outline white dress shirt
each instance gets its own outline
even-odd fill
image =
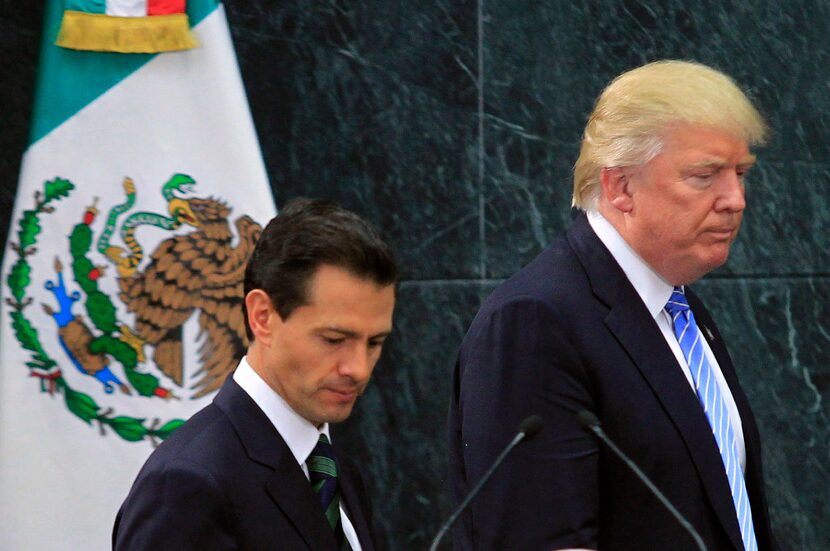
[[[674,287],[664,280],[633,250],[612,225],[599,212],[588,213],[588,220],[592,228],[602,242],[609,250],[641,298],[647,309],[654,319],[677,360],[679,366],[694,392],[694,384],[690,369],[685,360],[682,350],[674,332],[671,317],[665,309]],[[714,373],[726,405],[735,436],[741,466],[745,470],[745,447],[740,416],[732,395],[723,375],[720,367],[705,337],[702,341],[706,357]],[[698,327],[702,332],[708,329]]]
[[[325,434],[330,439],[328,422],[324,424],[319,430],[310,422],[294,411],[283,398],[272,389],[248,364],[246,357],[243,357],[233,376],[234,380],[254,401],[265,414],[282,437],[297,462],[308,479],[309,477],[306,461],[316,445],[321,434]],[[343,500],[340,500],[340,512],[344,534],[353,551],[361,551],[361,547],[355,530],[348,516]]]

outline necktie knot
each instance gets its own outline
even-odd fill
[[[328,438],[325,434],[321,434],[319,438],[318,442],[307,460],[307,464],[311,483],[315,484],[323,480],[337,477],[337,465],[332,446]]]
[[[665,307],[665,308],[672,318],[675,318],[678,313],[687,312],[691,309],[685,295],[683,289],[679,287],[675,287]]]

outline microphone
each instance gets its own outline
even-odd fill
[[[543,422],[540,416],[536,415],[531,415],[523,420],[520,424],[517,433],[510,443],[506,446],[487,471],[458,507],[441,527],[432,542],[429,551],[435,551],[443,537],[458,517],[466,508],[503,461],[512,449],[522,441],[531,439],[543,429]]]
[[[611,449],[615,455],[625,463],[676,519],[690,534],[701,551],[706,551],[706,548],[701,537],[694,528],[672,504],[665,496],[652,482],[647,476],[607,435],[602,428],[601,424],[597,417],[591,412],[584,410],[577,414],[580,425],[587,430],[591,431]]]

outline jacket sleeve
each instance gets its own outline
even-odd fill
[[[151,549],[155,551],[218,550],[232,550],[238,548],[229,530],[229,510],[225,505],[226,499],[222,490],[213,477],[202,466],[182,461],[174,461],[161,468],[150,469],[141,473],[117,515],[112,536],[113,549],[119,551],[144,550]]]
[[[458,549],[495,550],[511,549],[546,550],[565,548],[596,548],[598,508],[598,443],[577,422],[577,414],[584,409],[595,411],[590,386],[590,378],[577,351],[568,340],[564,321],[553,305],[534,298],[517,297],[474,320],[459,353],[450,423],[451,470],[456,503],[470,490],[516,433],[518,425],[527,415],[538,414],[543,418],[543,429],[535,438],[518,446],[485,486],[455,528],[453,541]]]

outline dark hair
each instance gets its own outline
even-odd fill
[[[296,308],[306,304],[309,281],[320,266],[325,264],[342,268],[358,277],[368,279],[382,286],[398,284],[399,272],[390,248],[382,239],[375,228],[356,214],[328,201],[300,198],[289,201],[275,218],[268,223],[258,241],[245,270],[244,285],[245,296],[254,288],[265,291],[281,318],[286,320]],[[248,340],[253,342],[253,335],[248,323],[247,310],[243,301],[243,315]]]

